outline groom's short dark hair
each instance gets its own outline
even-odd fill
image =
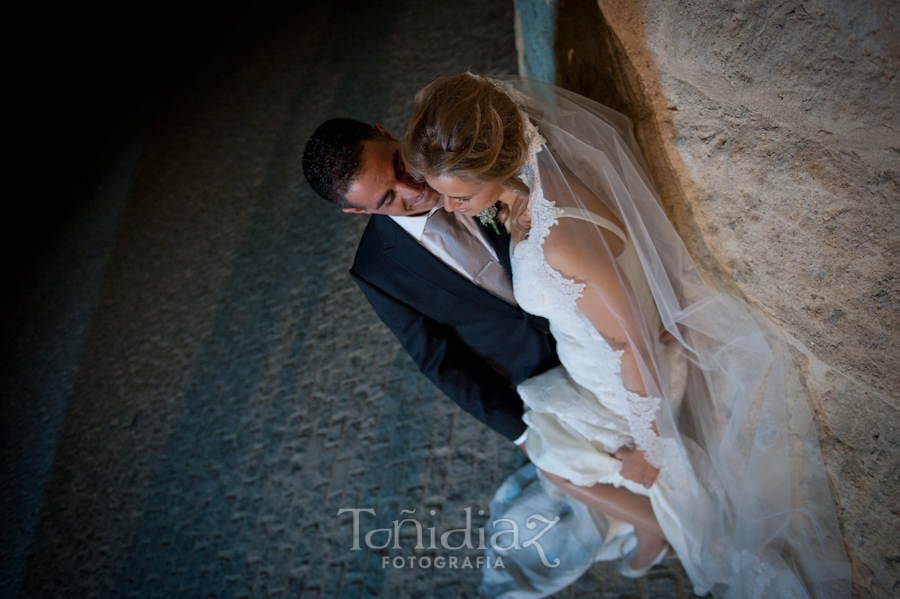
[[[302,165],[307,182],[318,195],[342,208],[357,208],[345,199],[345,195],[353,179],[358,175],[363,141],[378,138],[382,135],[371,125],[348,118],[334,118],[323,123],[317,128],[306,143],[302,158]]]

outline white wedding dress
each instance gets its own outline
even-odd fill
[[[526,404],[527,450],[534,464],[580,485],[610,483],[649,497],[660,524],[698,593],[732,598],[849,597],[849,567],[834,514],[810,409],[777,328],[740,300],[708,289],[660,207],[625,118],[590,101],[550,86],[518,78],[496,83],[523,111],[529,155],[521,177],[529,188],[530,230],[511,252],[515,298],[524,310],[548,319],[562,365],[519,385],[519,392]],[[630,324],[634,342],[651,347],[640,366],[648,398],[625,390],[620,372],[621,352],[613,350],[579,307],[578,300],[591,294],[612,306],[611,292],[587,281],[564,276],[548,263],[544,251],[566,218],[594,224],[595,239],[585,239],[584,246],[594,252],[604,230],[624,241],[624,250],[613,256],[632,304],[617,315]],[[661,473],[649,490],[620,476],[621,463],[610,454],[623,445],[638,445]],[[655,338],[661,322],[679,341],[666,347]],[[597,214],[597,198],[623,223],[623,228]]]

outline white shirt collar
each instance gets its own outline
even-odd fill
[[[436,211],[443,208],[443,198],[441,198],[433,209],[426,214],[414,216],[390,216],[391,219],[418,241],[421,241],[426,223],[428,217]]]

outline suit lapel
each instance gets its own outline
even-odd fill
[[[491,225],[483,225],[476,217],[476,222],[478,222],[487,239],[494,249],[498,258],[511,280],[512,276],[510,257],[510,235],[502,225],[498,225],[499,233],[497,233]]]
[[[518,308],[468,280],[437,258],[416,241],[388,217],[373,215],[386,255],[403,266],[414,275],[465,301],[475,301],[487,307],[497,310],[509,309],[518,311]],[[505,256],[505,268],[509,269],[508,244],[505,250],[498,251],[498,256]],[[502,239],[492,240],[492,244],[496,247],[502,246]]]

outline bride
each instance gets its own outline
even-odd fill
[[[575,483],[585,504],[635,525],[638,549],[623,561],[623,574],[639,576],[674,549],[699,595],[710,593],[718,597],[848,597],[851,575],[833,506],[811,411],[782,332],[743,301],[708,287],[661,208],[626,117],[593,102],[555,87],[520,78],[495,81],[467,74],[437,80],[419,92],[401,150],[409,171],[445,196],[445,208],[496,222],[511,232],[514,297],[523,309],[549,319],[562,366],[524,382],[518,389],[528,408],[526,450],[533,463],[559,481]]]

